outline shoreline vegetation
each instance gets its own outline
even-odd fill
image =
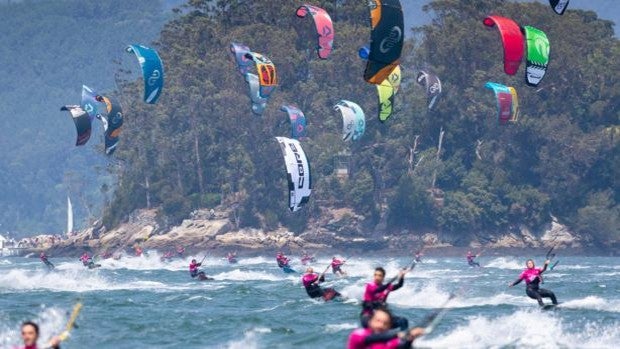
[[[619,102],[620,44],[611,21],[599,19],[595,12],[571,9],[560,18],[543,3],[482,0],[472,2],[431,0],[423,7],[432,21],[407,33],[401,62],[403,83],[393,102],[393,116],[380,123],[376,87],[363,81],[364,62],[357,57],[358,49],[369,41],[368,4],[360,1],[316,2],[335,16],[336,46],[328,61],[315,58],[314,28],[294,15],[298,2],[196,0],[167,15],[147,0],[94,2],[66,0],[59,2],[17,3],[3,7],[4,26],[20,28],[22,23],[36,23],[39,41],[51,50],[39,50],[37,45],[25,45],[23,50],[11,50],[12,42],[32,43],[32,27],[6,31],[3,55],[8,72],[0,75],[6,86],[16,86],[0,96],[8,121],[4,142],[6,171],[0,170],[0,220],[4,232],[52,231],[64,225],[66,196],[74,200],[74,217],[97,224],[43,248],[69,254],[85,248],[99,251],[125,249],[139,244],[146,249],[182,245],[197,250],[226,248],[372,250],[410,251],[425,247],[541,248],[548,246],[609,250],[617,254],[620,237],[619,171],[620,135],[617,113]],[[91,147],[73,148],[73,127],[67,115],[50,114],[49,107],[76,101],[83,83],[120,100],[126,118],[117,151],[110,158],[104,155],[100,137],[93,137]],[[491,10],[522,24],[544,29],[551,43],[549,70],[538,88],[526,87],[521,71],[513,77],[504,75],[501,42],[496,32],[485,27],[481,21]],[[291,126],[281,105],[297,105],[309,119],[303,147],[308,156],[312,175],[312,194],[306,206],[292,214],[287,208],[287,179],[276,137],[291,134]],[[252,114],[247,82],[236,73],[228,46],[233,42],[242,43],[269,57],[277,67],[278,87],[260,118]],[[123,46],[134,42],[152,46],[161,54],[167,76],[163,95],[156,105],[144,104],[134,61],[123,55]],[[520,119],[509,125],[498,124],[496,103],[485,84],[492,81],[516,87],[520,102]],[[332,108],[341,98],[358,103],[367,116],[366,132],[358,141],[342,142],[342,119]],[[421,68],[440,76],[444,92],[431,110],[424,87],[414,81]],[[74,43],[90,41],[94,32],[108,40],[94,40],[87,50],[75,49]],[[53,65],[44,70],[21,57],[32,57]],[[124,62],[112,63],[117,54],[125,57]]]

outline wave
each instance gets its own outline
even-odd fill
[[[562,303],[560,307],[564,308],[587,309],[591,309],[600,311],[613,312],[620,313],[620,300],[606,300],[602,298],[595,296],[589,296],[580,299],[570,300]]]
[[[572,328],[561,319],[550,314],[542,313],[536,309],[531,311],[518,311],[513,314],[495,317],[481,316],[468,317],[466,324],[460,325],[446,333],[432,334],[429,338],[423,337],[416,341],[415,345],[419,347],[454,348],[500,348],[505,347],[528,348],[614,348],[620,340],[620,322],[602,324],[598,323],[588,323],[584,326],[577,328]],[[440,323],[438,329],[442,328]]]
[[[285,274],[280,271],[277,271],[282,275],[277,275],[271,274],[267,272],[261,271],[243,271],[239,269],[237,269],[227,272],[223,272],[212,276],[214,279],[219,280],[244,281],[253,280],[268,281],[272,281],[293,280],[297,281],[297,276],[293,276],[290,274]]]
[[[59,291],[80,292],[99,291],[122,290],[133,290],[140,289],[144,290],[163,291],[182,290],[195,289],[195,283],[184,285],[167,284],[162,282],[147,280],[140,280],[125,282],[119,282],[110,280],[96,271],[86,269],[79,265],[77,269],[66,269],[48,273],[29,270],[17,269],[13,269],[5,273],[0,273],[0,290],[17,291],[47,290],[61,292]]]
[[[332,333],[336,333],[338,332],[351,330],[356,328],[360,325],[356,323],[341,323],[339,324],[329,324],[325,325],[325,332]]]
[[[242,339],[230,341],[228,343],[224,344],[224,348],[231,349],[256,349],[260,348],[258,340],[261,334],[271,333],[271,329],[262,327],[258,327],[245,331]],[[220,348],[223,346],[218,346],[215,348]]]
[[[484,264],[484,267],[489,268],[509,269],[518,270],[525,268],[525,260],[518,260],[515,258],[499,257],[492,260]]]
[[[390,293],[388,303],[401,308],[414,308],[431,309],[443,306],[450,296],[453,291],[462,295],[455,298],[449,305],[450,308],[462,308],[503,305],[513,305],[517,306],[530,305],[529,299],[520,293],[516,294],[499,293],[488,296],[472,297],[468,288],[456,287],[446,290],[439,286],[437,282],[431,282],[412,284],[408,284],[406,279],[405,284],[402,288]],[[366,282],[360,280],[354,284],[349,285],[342,289],[341,293],[347,297],[362,300]]]
[[[169,261],[162,261],[161,257],[157,251],[147,251],[148,253],[141,256],[130,256],[124,255],[118,260],[111,258],[103,260],[98,260],[95,262],[101,264],[101,269],[111,269],[113,270],[118,269],[141,270],[164,270],[177,271],[186,269],[193,257],[175,258]],[[77,263],[75,264],[79,265],[81,264]]]

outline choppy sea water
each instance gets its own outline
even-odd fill
[[[345,265],[348,277],[339,279],[328,273],[327,281],[350,300],[326,303],[309,299],[299,281],[299,275],[282,273],[272,257],[240,258],[239,264],[231,265],[222,259],[207,258],[203,268],[216,281],[198,282],[188,277],[187,266],[191,257],[161,263],[156,252],[151,252],[148,257],[124,257],[119,261],[101,260],[102,268],[87,270],[76,259],[50,258],[57,268],[49,273],[37,258],[0,258],[0,348],[11,348],[19,343],[19,323],[30,318],[40,323],[43,339],[62,332],[76,299],[82,298],[84,306],[70,339],[63,344],[63,348],[309,348],[344,348],[349,332],[358,326],[361,296],[375,266],[383,265],[390,276],[409,263],[408,258],[353,258]],[[506,285],[515,279],[522,269],[525,257],[483,257],[479,259],[484,268],[469,268],[463,258],[428,257],[407,276],[404,287],[390,295],[389,302],[395,314],[407,317],[411,324],[416,324],[447,300],[451,292],[457,291],[462,295],[448,304],[451,309],[432,334],[415,341],[414,346],[421,348],[617,348],[620,343],[620,262],[618,258],[559,256],[560,262],[554,270],[547,273],[542,287],[553,290],[562,304],[557,310],[540,311],[535,301],[526,297],[523,283],[510,289]],[[315,270],[322,271],[330,261],[322,257],[314,264]],[[300,272],[304,269],[298,259],[291,265]]]

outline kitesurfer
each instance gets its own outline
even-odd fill
[[[234,264],[237,263],[237,256],[236,252],[229,252],[227,255],[227,259],[230,264]]]
[[[478,254],[472,254],[471,250],[470,252],[469,250],[466,256],[467,260],[469,266],[476,267],[480,267],[480,264],[474,260],[476,258],[480,255]]]
[[[84,266],[88,266],[88,261],[92,259],[91,258],[86,251],[85,251],[79,259],[83,264]]]
[[[331,265],[333,274],[339,274],[340,276],[344,276],[347,274],[341,270],[341,267],[346,261],[338,259],[334,256],[332,259]]]
[[[387,309],[383,308],[379,308],[374,311],[373,315],[369,319],[367,327],[354,330],[350,335],[348,340],[347,349],[364,349],[368,348],[379,349],[400,349],[411,348],[413,341],[418,337],[424,334],[424,329],[420,328],[414,328],[405,332],[390,331],[391,328],[394,328],[393,321],[393,317]]]
[[[172,260],[173,256],[173,252],[172,251],[168,251],[164,253],[164,255],[159,259],[163,262]]]
[[[422,257],[422,253],[421,251],[417,251],[415,254],[414,259],[415,257],[415,261],[416,263],[420,263],[422,262],[421,257]]]
[[[204,280],[208,279],[206,275],[203,271],[199,271],[199,267],[203,264],[197,262],[196,259],[192,259],[190,263],[189,268],[190,276],[193,278],[198,278],[198,280]]]
[[[301,261],[302,265],[306,265],[311,262],[314,262],[315,260],[315,258],[311,255],[306,252],[307,251],[303,251]]]
[[[306,269],[306,273],[302,277],[302,282],[305,288],[307,293],[310,298],[316,298],[323,297],[326,301],[342,295],[336,291],[332,288],[321,288],[319,284],[325,281],[325,278],[323,274],[319,275],[314,272],[313,268],[310,267]]]
[[[363,298],[362,309],[360,316],[361,323],[363,327],[367,327],[369,319],[370,319],[376,309],[383,308],[387,309],[387,298],[390,292],[394,291],[402,287],[404,283],[404,277],[409,270],[406,269],[399,271],[397,279],[398,281],[396,285],[393,285],[391,280],[388,284],[383,284],[385,276],[385,270],[381,267],[377,267],[374,272],[374,280],[366,285],[366,286]],[[399,328],[402,330],[408,329],[408,320],[403,317],[392,316],[392,328]]]
[[[101,265],[99,265],[94,263],[91,256],[86,252],[85,251],[79,259],[83,264],[83,266],[87,267],[90,269],[96,268],[97,267]]]
[[[185,248],[182,246],[178,246],[176,250],[178,257],[182,257],[185,251]]]
[[[546,259],[543,268],[535,268],[534,262],[532,259],[528,259],[526,263],[526,269],[522,272],[517,280],[509,284],[509,288],[518,284],[525,279],[526,285],[526,294],[531,298],[537,300],[540,306],[545,306],[541,298],[551,298],[553,304],[556,305],[558,304],[555,294],[551,291],[539,287],[539,285],[542,281],[542,274],[545,272],[550,261]]]
[[[282,252],[278,252],[276,258],[277,263],[280,268],[290,267],[289,265],[290,259],[283,254]]]
[[[31,321],[25,321],[21,326],[21,334],[23,342],[23,347],[18,347],[15,349],[38,349],[37,343],[39,338],[39,326],[35,323]],[[54,349],[60,349],[61,338],[58,336],[54,336],[50,341],[47,347]]]
[[[136,258],[137,257],[138,257],[142,256],[143,252],[143,249],[138,245],[137,244],[134,248]]]
[[[48,260],[48,258],[44,252],[41,252],[40,255],[40,260],[47,266],[48,270],[52,270],[56,267]]]

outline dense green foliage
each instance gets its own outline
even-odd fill
[[[311,21],[293,16],[299,1],[191,1],[185,16],[169,24],[161,34],[158,47],[166,65],[166,91],[156,106],[144,105],[135,59],[122,51],[127,42],[152,43],[167,17],[161,12],[178,4],[181,0],[108,0],[0,1],[0,102],[4,106],[0,114],[0,231],[60,231],[64,225],[66,194],[73,198],[78,223],[97,216],[104,204],[106,225],[115,225],[135,209],[149,206],[160,208],[162,224],[177,223],[195,208],[222,205],[235,208],[232,217],[239,225],[273,228],[281,224],[300,232],[325,208],[350,206],[366,217],[367,230],[439,230],[465,238],[470,234],[503,232],[523,224],[534,229],[550,221],[552,215],[579,232],[593,234],[603,240],[617,240],[620,231],[618,121],[618,71],[620,50],[610,22],[599,20],[594,13],[572,10],[558,17],[544,4],[485,0],[470,2],[447,0],[430,2],[427,14],[409,23],[432,23],[416,30],[408,42],[403,61],[404,84],[396,100],[396,115],[383,125],[376,120],[376,89],[362,80],[364,65],[355,52],[369,37],[367,5],[359,0],[320,1],[336,21],[336,49],[328,61],[319,61],[314,51],[315,35]],[[539,88],[525,87],[522,70],[512,78],[502,72],[501,47],[496,31],[485,29],[480,20],[488,13],[501,14],[546,31],[551,40],[551,66]],[[117,154],[109,160],[103,156],[99,124],[87,147],[74,148],[75,130],[69,116],[58,111],[59,105],[78,102],[82,83],[103,91],[113,88],[115,75],[125,80],[118,92],[125,110],[126,122]],[[313,169],[314,192],[309,206],[294,215],[286,209],[286,186],[281,155],[273,136],[290,134],[285,114],[278,109],[282,103],[297,104],[308,116],[310,139],[304,145]],[[244,79],[235,72],[227,49],[230,41],[242,42],[272,58],[279,70],[280,85],[262,118],[251,115]],[[516,125],[498,126],[492,93],[481,86],[489,80],[516,86],[521,98],[521,118]],[[342,97],[359,103],[367,113],[367,133],[360,142],[344,143],[340,140],[341,120],[332,107]],[[445,92],[434,111],[426,111],[424,91],[414,80],[418,68],[432,69],[441,77]],[[445,132],[442,150],[437,157],[437,145],[441,127]],[[336,170],[348,166],[348,179],[337,178]],[[409,13],[422,2],[407,2]],[[409,159],[416,135],[418,141],[413,159]]]
[[[103,91],[112,89],[114,85],[114,73],[120,68],[113,60],[120,60],[135,71],[136,59],[123,52],[125,45],[135,42],[148,43],[156,37],[167,18],[163,11],[161,2],[150,0],[111,0],[105,1],[73,0],[35,1],[29,0],[0,5],[0,105],[0,127],[3,131],[0,140],[0,230],[24,233],[63,231],[66,223],[66,196],[70,195],[74,203],[76,222],[78,228],[90,218],[98,216],[103,202],[100,197],[111,195],[110,189],[115,181],[104,168],[110,163],[102,153],[102,135],[98,124],[87,147],[75,148],[75,128],[68,114],[58,111],[61,105],[79,103],[82,83]]]
[[[142,104],[134,83],[124,83],[123,94],[128,120],[118,157],[121,161],[119,186],[106,215],[106,224],[113,226],[137,208],[160,207],[163,222],[177,223],[193,209],[222,203],[234,209],[234,217],[239,226],[273,227],[280,223],[296,231],[304,230],[311,218],[319,216],[322,208],[349,206],[367,218],[369,232],[383,220],[389,229],[435,229],[465,237],[479,232],[496,233],[524,225],[535,229],[551,220],[551,214],[571,227],[607,239],[618,239],[619,118],[620,94],[620,46],[610,22],[599,20],[592,12],[570,11],[560,17],[541,4],[483,0],[470,3],[456,0],[435,0],[426,7],[434,22],[415,31],[403,53],[404,82],[396,101],[396,114],[383,125],[377,120],[376,89],[362,80],[364,65],[355,52],[369,37],[367,6],[361,1],[320,1],[336,21],[336,48],[327,62],[316,59],[314,33],[310,21],[295,18],[296,1],[192,1],[185,16],[167,25],[161,35],[159,49],[167,68],[166,90],[157,107]],[[490,12],[514,18],[518,22],[544,29],[551,41],[551,64],[547,75],[538,89],[525,86],[522,70],[514,78],[503,74],[500,42],[496,31],[485,29],[480,20]],[[290,134],[285,114],[278,110],[282,103],[296,103],[308,117],[310,139],[303,144],[312,166],[314,191],[309,205],[295,215],[286,209],[286,188],[282,157],[273,136]],[[242,42],[271,58],[277,65],[280,84],[262,118],[251,115],[244,79],[235,72],[227,47],[231,41]],[[343,143],[340,139],[341,120],[332,107],[341,98],[358,102],[367,113],[367,133],[359,143]],[[498,126],[493,94],[482,86],[489,80],[515,86],[520,94],[521,116],[517,124]],[[418,68],[431,68],[441,77],[445,93],[434,110],[428,113],[423,89],[413,80]],[[347,180],[338,180],[335,171],[344,162],[349,169]],[[445,131],[441,152],[436,152],[441,128]],[[410,157],[416,135],[418,140],[415,153]]]

